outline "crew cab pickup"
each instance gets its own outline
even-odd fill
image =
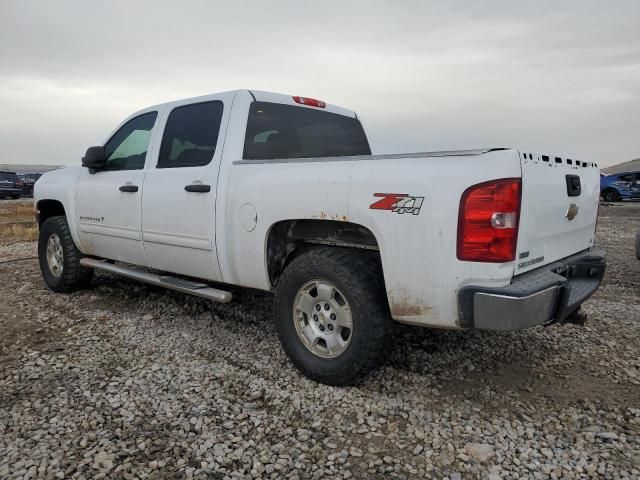
[[[604,253],[593,246],[599,197],[599,169],[595,163],[507,148],[373,155],[358,116],[352,111],[309,98],[256,91],[240,90],[156,105],[137,112],[118,126],[102,145],[89,148],[80,165],[46,173],[35,186],[35,202],[38,213],[40,266],[46,284],[55,292],[67,292],[87,284],[95,268],[220,302],[233,300],[227,284],[274,292],[274,323],[283,347],[297,368],[315,380],[335,385],[354,384],[379,363],[394,329],[392,320],[418,326],[455,329],[517,330],[539,325],[584,321],[578,307],[598,288],[605,270]]]

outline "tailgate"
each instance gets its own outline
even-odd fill
[[[526,152],[520,154],[522,173],[522,197],[515,274],[522,273],[563,258],[593,246],[600,192],[599,185],[599,169],[596,163]]]

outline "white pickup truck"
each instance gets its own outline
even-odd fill
[[[585,321],[579,307],[599,286],[605,270],[604,254],[593,247],[599,198],[599,169],[595,163],[504,148],[383,155],[373,155],[357,114],[315,99],[256,91],[240,90],[166,103],[141,110],[125,120],[102,145],[88,149],[81,166],[46,173],[34,187],[38,214],[40,265],[45,282],[55,292],[67,292],[87,284],[95,268],[224,303],[233,299],[225,284],[274,291],[274,321],[280,340],[292,361],[306,376],[331,385],[355,384],[381,360],[393,321],[427,327],[460,329],[516,330],[538,325]]]

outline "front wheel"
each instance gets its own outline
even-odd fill
[[[621,200],[621,198],[620,193],[616,190],[612,188],[607,188],[609,189],[605,189],[602,193],[602,197],[605,201],[610,202],[617,202]]]
[[[94,271],[81,266],[79,262],[82,256],[72,238],[65,216],[55,216],[47,219],[40,228],[38,247],[38,254],[40,267],[43,278],[48,287],[55,292],[69,292],[83,287],[89,284]]]
[[[287,267],[278,281],[274,305],[274,317],[279,338],[285,351],[297,368],[309,378],[329,385],[348,385],[357,383],[379,364],[383,357],[390,322],[385,290],[378,258],[366,252],[350,249],[328,248],[316,248],[300,254]]]

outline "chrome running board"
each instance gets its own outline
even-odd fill
[[[150,273],[110,263],[105,260],[98,260],[90,258],[81,258],[80,263],[83,267],[100,269],[128,278],[152,285],[158,286],[208,299],[220,303],[226,303],[232,300],[232,294],[229,292],[213,288],[204,283],[199,283],[175,277]]]

